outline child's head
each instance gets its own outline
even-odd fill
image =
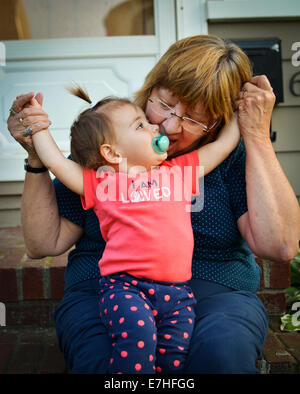
[[[167,158],[167,153],[158,153],[153,150],[152,143],[153,138],[159,136],[158,126],[150,124],[147,120],[143,111],[129,100],[115,97],[108,97],[97,102],[93,107],[82,112],[74,122],[71,128],[71,151],[72,159],[85,168],[97,169],[102,166],[109,165],[128,173],[132,166],[142,166],[148,169],[160,163]],[[81,98],[91,104],[91,100],[86,92],[80,87],[70,88],[71,93]]]

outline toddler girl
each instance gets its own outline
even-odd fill
[[[33,135],[35,148],[44,165],[70,189],[80,195],[84,209],[93,208],[99,219],[101,232],[106,242],[106,247],[99,264],[101,276],[100,285],[100,315],[112,339],[112,351],[108,373],[181,373],[183,369],[193,328],[195,300],[187,282],[191,277],[191,266],[193,247],[193,234],[190,219],[189,205],[193,194],[199,194],[199,164],[204,167],[204,174],[208,173],[223,161],[236,146],[240,138],[236,117],[220,132],[217,140],[192,152],[167,161],[168,138],[160,135],[158,126],[150,124],[141,109],[126,99],[106,98],[81,113],[71,128],[71,148],[72,162],[62,155],[47,129]],[[74,94],[90,103],[90,98],[81,88],[73,89]],[[33,98],[32,105],[39,105]]]

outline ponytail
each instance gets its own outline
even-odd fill
[[[72,85],[74,86],[67,87],[67,90],[73,95],[78,97],[82,99],[90,104],[92,103],[92,101],[89,96],[85,89],[79,85],[77,84]]]

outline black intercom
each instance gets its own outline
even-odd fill
[[[284,101],[283,90],[282,64],[281,53],[281,40],[277,38],[270,39],[255,39],[231,40],[243,49],[248,56],[253,66],[253,75],[266,75],[270,82],[276,97],[276,104]],[[277,133],[270,130],[270,137],[272,141],[275,141]]]

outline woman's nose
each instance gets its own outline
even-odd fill
[[[182,128],[181,124],[182,120],[178,117],[173,115],[169,118],[165,120],[162,124],[163,127],[166,134],[168,135],[177,134],[182,132]]]

